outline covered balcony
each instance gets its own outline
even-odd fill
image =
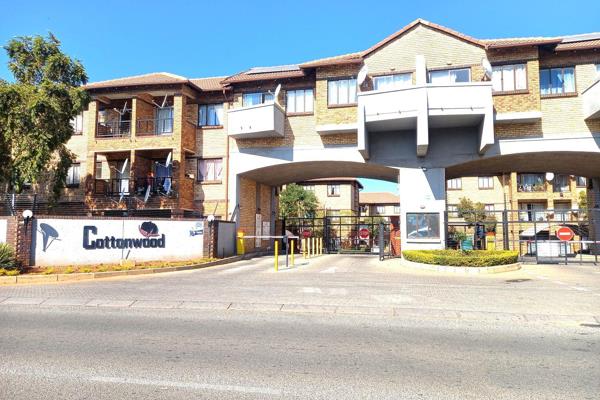
[[[131,167],[130,152],[120,151],[114,152],[96,153],[94,163],[95,161],[93,195],[98,196],[118,197],[130,195],[130,173]]]
[[[173,117],[174,113],[173,96],[154,97],[147,94],[137,96],[135,104],[136,125],[135,136],[169,136],[173,134],[174,121]]]
[[[228,111],[228,126],[229,136],[238,139],[266,138],[267,137],[284,137],[284,123],[285,111],[278,103],[270,101],[262,104],[232,109]]]
[[[582,92],[583,105],[583,109],[584,119],[593,119],[600,118],[600,80],[596,80],[592,85]]]
[[[132,120],[132,99],[116,99],[103,102],[98,111],[97,127],[95,137],[98,138],[127,138],[131,136]]]

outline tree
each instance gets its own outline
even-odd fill
[[[497,220],[495,216],[485,211],[485,205],[479,202],[473,203],[470,199],[462,197],[459,201],[457,208],[458,217],[464,219],[469,225],[473,225],[477,223],[484,223],[487,232],[495,231],[495,228]]]
[[[71,164],[73,156],[65,145],[74,132],[70,121],[84,110],[89,102],[89,95],[81,86],[87,82],[87,76],[81,62],[72,59],[61,51],[60,42],[51,32],[48,36],[20,37],[10,40],[4,48],[9,58],[8,66],[16,81],[10,83],[0,79],[0,181],[8,191],[21,192],[26,183],[47,182],[52,189],[50,200],[56,200],[64,186],[68,169]]]
[[[302,186],[293,183],[286,186],[286,188],[279,194],[279,209],[281,218],[298,217],[305,217],[314,215],[318,207],[318,201],[315,195],[312,191],[305,190]]]

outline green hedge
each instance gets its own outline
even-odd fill
[[[518,251],[507,251],[501,250],[497,251],[479,250],[461,251],[463,250],[406,250],[402,252],[403,258],[409,261],[428,264],[451,266],[474,267],[484,267],[511,264],[518,262]]]

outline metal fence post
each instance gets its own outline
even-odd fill
[[[504,250],[510,250],[509,245],[509,235],[508,228],[509,230],[508,218],[508,214],[507,210],[503,210],[502,213],[502,217],[503,237],[503,246]]]
[[[384,243],[385,245],[384,236],[384,223],[380,221],[379,228],[379,257],[380,261],[383,261],[385,257],[384,256]]]
[[[537,226],[535,216],[535,212],[534,215],[534,234],[535,248],[536,264],[540,263],[539,262],[538,250],[537,233]]]

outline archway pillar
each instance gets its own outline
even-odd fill
[[[589,240],[596,241],[600,241],[600,178],[597,177],[593,178],[589,178],[591,182],[587,190],[587,201],[589,224]],[[600,254],[600,245],[597,244],[590,246],[590,251],[594,254]]]
[[[402,250],[419,249],[445,249],[446,237],[445,220],[446,198],[445,168],[399,168],[399,181],[401,208],[400,218]]]

